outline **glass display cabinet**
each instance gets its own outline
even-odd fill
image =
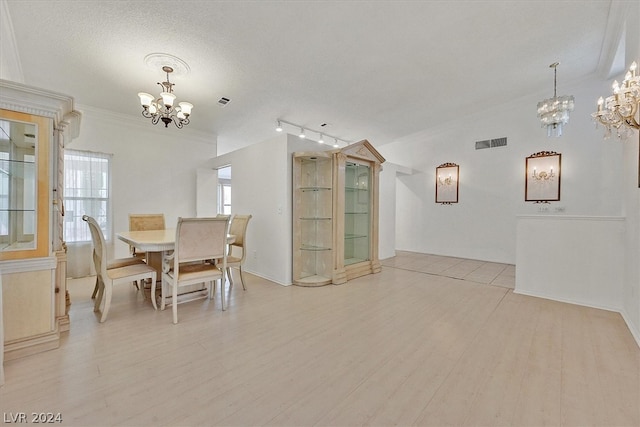
[[[364,140],[339,150],[320,152],[294,153],[293,196],[293,283],[302,286],[320,286],[330,284],[341,284],[351,279],[367,274],[376,273],[381,270],[378,254],[378,199],[379,173],[384,159],[368,141]]]
[[[0,80],[0,268],[3,304],[4,359],[9,360],[58,347],[60,343],[60,333],[69,329],[69,322],[66,280],[66,248],[62,233],[64,211],[62,203],[63,148],[79,133],[80,113],[73,109],[73,97],[5,80]]]
[[[294,171],[293,216],[294,220],[293,267],[293,283],[302,286],[320,286],[330,284],[332,279],[333,216],[332,157],[330,153],[294,153]]]

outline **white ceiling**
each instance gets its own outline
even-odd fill
[[[195,104],[190,127],[217,135],[222,152],[272,137],[275,119],[281,118],[316,130],[322,122],[330,123],[325,132],[346,140],[368,139],[375,145],[383,145],[445,121],[515,97],[541,92],[546,96],[553,95],[553,71],[547,66],[558,60],[558,86],[596,72],[605,38],[611,1],[586,0],[582,1],[275,1],[41,1],[7,0],[25,83],[72,95],[79,103],[141,118],[137,93],[141,91],[159,93],[157,82],[165,79],[161,71],[149,69],[142,61],[147,54],[157,52],[172,54],[187,62],[191,70],[188,76],[172,78],[177,98]],[[218,107],[217,100],[223,96],[232,99],[226,107]],[[171,127],[166,132],[182,132]]]

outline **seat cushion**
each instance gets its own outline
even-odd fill
[[[197,280],[208,281],[220,278],[222,276],[222,272],[214,265],[206,263],[195,263],[193,264],[184,264],[180,265],[179,276],[179,281],[192,281]],[[172,279],[175,279],[174,270],[164,273]]]
[[[133,257],[128,257],[130,258],[119,258],[108,261],[107,268],[108,269],[118,268],[126,266],[140,264],[144,264],[144,261],[141,259]]]
[[[147,277],[151,277],[151,273],[155,273],[155,269],[149,266],[144,263],[139,264],[124,266],[107,270],[107,274],[111,280],[116,280],[131,277],[131,280],[138,280],[134,277],[146,276]]]

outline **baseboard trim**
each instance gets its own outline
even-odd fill
[[[59,331],[57,330],[52,332],[24,339],[6,342],[4,348],[4,360],[7,361],[16,359],[28,356],[42,352],[58,348],[60,344],[60,338]]]

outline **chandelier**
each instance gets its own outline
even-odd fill
[[[567,124],[569,120],[569,112],[574,110],[574,99],[573,95],[557,97],[557,67],[560,62],[556,62],[548,66],[554,69],[554,97],[539,102],[537,106],[538,116],[540,118],[542,127],[546,127],[548,137],[552,136],[559,137],[562,135],[562,131],[563,125]]]
[[[610,138],[614,128],[618,138],[624,139],[632,134],[632,129],[640,129],[640,124],[636,116],[638,112],[640,104],[640,76],[637,75],[637,64],[634,60],[620,85],[616,79],[612,86],[613,94],[605,99],[601,96],[597,102],[597,111],[592,116],[597,125],[602,124],[605,128],[605,139]]]
[[[155,99],[151,94],[143,92],[138,93],[143,110],[142,115],[147,118],[151,118],[152,124],[156,124],[161,120],[167,128],[172,121],[179,129],[189,124],[189,118],[193,105],[188,102],[179,102],[178,106],[174,107],[176,97],[173,93],[173,88],[174,84],[169,82],[169,74],[175,70],[169,66],[163,66],[162,69],[166,74],[166,81],[156,83],[162,87],[162,91],[159,98]]]

